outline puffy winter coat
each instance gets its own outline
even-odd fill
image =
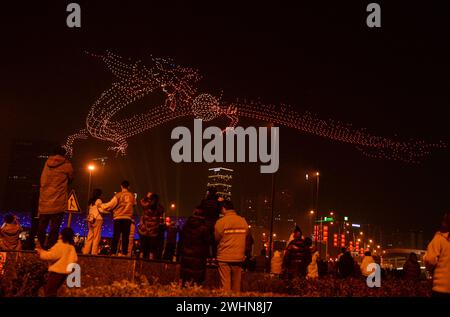
[[[205,218],[205,217],[194,215],[188,218],[182,229],[180,236],[179,246],[181,270],[180,273],[182,279],[198,281],[203,282],[206,270],[206,261],[209,256],[210,251],[210,247],[212,243],[212,237],[210,232],[210,228]]]
[[[39,214],[54,214],[63,212],[67,210],[68,192],[68,183],[73,179],[73,169],[71,164],[65,157],[58,155],[48,157],[43,169],[40,180]]]
[[[157,237],[160,233],[160,228],[164,222],[162,218],[164,213],[164,208],[159,204],[156,208],[151,208],[149,200],[143,199],[141,201],[141,205],[143,208],[143,213],[140,222],[138,226],[138,234],[148,237]]]
[[[306,276],[307,272],[307,268],[310,263],[312,258],[310,248],[306,246],[303,239],[295,239],[288,245],[283,261],[283,267],[285,275],[289,279],[302,276]]]
[[[450,237],[448,231],[447,233],[437,232],[432,240],[427,247],[427,251],[424,257],[425,264],[430,267],[433,267],[434,270],[433,275],[433,291],[437,292],[446,293],[450,293]]]

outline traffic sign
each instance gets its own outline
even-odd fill
[[[334,220],[334,218],[332,217],[324,217],[323,220],[317,220],[314,222],[318,223],[329,222],[333,222]]]
[[[79,204],[74,190],[73,189],[70,193],[68,200],[67,211],[67,212],[72,213],[76,213],[81,212],[81,209]]]

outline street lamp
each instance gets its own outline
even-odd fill
[[[87,168],[89,172],[89,176],[88,189],[88,199],[89,201],[89,197],[91,193],[92,177],[92,173],[95,169],[95,165],[91,164],[89,164]]]
[[[89,212],[89,201],[91,193],[92,181],[92,174],[96,167],[92,164],[89,164],[87,168],[89,172],[88,188],[87,199],[87,212]],[[86,232],[84,230],[84,237]]]
[[[311,187],[312,195],[312,205],[316,212],[316,220],[320,219],[319,202],[319,192],[320,174],[318,171],[313,174],[316,176],[316,198],[314,203],[314,189],[315,188]],[[305,176],[306,181],[309,181],[309,175],[308,172]],[[321,228],[323,224],[324,223],[320,223]],[[316,247],[317,245],[317,238],[316,240]],[[321,248],[321,243],[320,245],[320,250]]]

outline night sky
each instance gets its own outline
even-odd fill
[[[278,2],[224,1],[173,3],[144,1],[78,1],[82,9],[82,29],[70,29],[65,25],[67,1],[34,1],[29,3],[2,6],[0,17],[0,123],[1,141],[0,179],[6,181],[10,142],[16,138],[64,141],[66,136],[82,128],[89,108],[102,91],[109,87],[113,78],[102,63],[85,55],[84,50],[103,54],[107,49],[124,56],[147,61],[151,55],[171,58],[179,64],[196,68],[203,76],[198,89],[231,100],[241,97],[275,104],[286,103],[301,111],[309,110],[321,118],[345,121],[378,135],[449,142],[448,114],[450,83],[450,18],[441,1],[422,1],[414,4],[409,1],[378,1],[382,9],[382,28],[370,29],[365,25],[367,1],[294,1],[290,4]],[[437,227],[444,212],[449,208],[449,149],[435,151],[419,165],[367,158],[350,145],[280,127],[280,168],[276,179],[277,189],[293,190],[299,212],[305,214],[310,203],[304,175],[307,171],[321,170],[320,206],[323,211],[333,209],[360,222],[381,225],[386,229],[424,229],[429,236]],[[74,186],[84,188],[88,181],[82,165],[92,157],[107,156],[112,158],[108,166],[94,177],[94,185],[102,187],[108,197],[122,178],[130,179],[134,189],[142,194],[147,190],[159,192],[165,201],[178,201],[181,214],[188,214],[204,194],[208,164],[174,164],[170,158],[170,130],[178,124],[192,125],[191,119],[173,122],[129,139],[128,156],[116,159],[106,148],[111,144],[96,140],[77,143],[74,159],[77,174]],[[259,164],[222,164],[236,169],[233,192],[236,201],[253,194],[270,191],[270,175],[259,175]],[[152,106],[151,99],[145,99],[130,110],[139,113]],[[263,122],[247,122],[252,125],[267,124]],[[0,188],[3,198],[4,184]]]

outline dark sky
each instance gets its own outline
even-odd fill
[[[222,95],[229,100],[241,97],[275,103],[288,103],[300,111],[309,110],[321,117],[345,121],[379,135],[449,142],[448,122],[450,53],[450,18],[441,1],[423,1],[414,5],[409,1],[378,1],[382,8],[382,29],[370,29],[365,25],[367,1],[294,1],[290,3],[250,1],[212,1],[208,4],[196,1],[175,4],[144,1],[78,1],[82,8],[82,29],[68,29],[65,24],[67,1],[34,1],[29,3],[2,6],[0,18],[0,101],[1,131],[0,179],[6,179],[10,141],[15,138],[45,139],[60,141],[82,127],[91,103],[111,84],[112,76],[100,62],[88,58],[83,52],[87,50],[101,53],[108,49],[116,53],[145,61],[151,55],[173,58],[179,64],[197,68],[203,76],[199,90]],[[360,221],[382,225],[388,230],[393,228],[434,230],[448,205],[450,173],[448,149],[435,152],[418,165],[368,158],[349,145],[298,132],[282,127],[280,132],[281,150],[277,187],[293,190],[300,213],[309,205],[304,177],[305,172],[318,169],[322,173],[320,203],[323,210],[334,209]],[[188,213],[203,194],[206,181],[206,164],[176,165],[170,161],[170,132],[177,122],[149,131],[130,140],[129,156],[115,160],[93,181],[99,186],[112,190],[119,179],[128,178],[138,191],[152,190],[160,192],[166,201],[178,200],[183,213]],[[236,199],[270,190],[270,176],[258,174],[258,164],[233,165],[236,171],[234,192]],[[76,187],[87,183],[80,164],[95,156],[114,156],[106,151],[107,143],[90,141],[78,145],[74,159],[78,175]],[[142,105],[136,111],[145,111]]]

